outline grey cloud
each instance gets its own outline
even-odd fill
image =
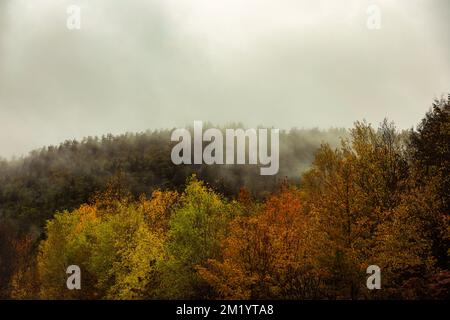
[[[36,1],[33,9],[28,9],[24,0],[7,0],[0,3],[0,156],[20,155],[40,146],[57,143],[70,138],[184,125],[196,120],[210,121],[217,124],[240,121],[249,126],[308,127],[351,126],[353,121],[365,118],[370,122],[379,123],[386,115],[404,129],[416,124],[426,111],[433,97],[450,90],[449,35],[449,3],[443,0],[421,1],[399,1],[394,5],[382,5],[382,30],[370,32],[365,26],[365,5],[374,1],[358,2],[357,14],[348,24],[334,17],[311,26],[300,23],[276,28],[279,21],[267,21],[275,2],[264,1],[260,8],[269,7],[264,19],[255,19],[252,24],[230,18],[233,28],[217,27],[211,18],[205,20],[214,32],[191,17],[189,7],[176,2],[131,0],[127,1],[81,0],[82,12],[82,31],[68,31],[65,27],[65,8],[74,1]],[[299,22],[305,17],[304,6],[298,5]],[[295,9],[299,1],[286,1],[286,5]],[[287,10],[294,19],[296,10]]]

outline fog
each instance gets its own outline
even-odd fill
[[[365,119],[376,126],[386,116],[400,128],[408,128],[418,123],[429,107],[433,99],[450,90],[450,18],[450,3],[445,0],[345,0],[341,1],[247,0],[157,0],[149,1],[127,0],[0,0],[0,157],[20,156],[35,148],[89,135],[113,134],[192,125],[194,120],[208,121],[218,125],[239,121],[247,126],[302,127],[308,128],[351,127],[354,121]],[[81,30],[67,30],[67,6],[76,3],[81,9]],[[374,4],[381,8],[381,30],[371,30],[366,27],[368,6]]]

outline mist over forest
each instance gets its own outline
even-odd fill
[[[249,189],[255,197],[262,198],[270,192],[285,178],[297,183],[301,174],[308,169],[318,148],[323,142],[335,147],[339,145],[341,139],[349,135],[346,129],[294,129],[280,132],[280,168],[278,174],[273,176],[260,176],[258,165],[173,165],[170,157],[171,149],[175,143],[170,141],[171,129],[119,135],[105,135],[101,137],[86,137],[80,141],[74,140],[66,141],[56,146],[48,146],[30,152],[28,156],[8,161],[0,160],[0,217],[18,220],[25,230],[32,226],[40,229],[47,219],[51,218],[55,212],[67,209],[72,209],[90,200],[94,192],[103,192],[111,181],[118,180],[124,194],[129,193],[136,198],[142,194],[149,195],[156,189],[181,189],[188,177],[194,173],[224,195],[235,196],[243,186]]]

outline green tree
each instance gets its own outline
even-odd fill
[[[220,240],[226,232],[227,223],[234,214],[233,204],[228,203],[224,198],[193,176],[188,180],[187,185],[170,219],[167,248],[170,257],[165,267],[166,269],[164,282],[167,289],[165,295],[171,298],[205,298],[213,295],[212,288],[198,274],[196,268],[208,259],[217,257],[220,253]]]

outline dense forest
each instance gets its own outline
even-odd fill
[[[260,176],[256,166],[174,166],[170,159],[170,130],[116,136],[92,137],[34,151],[25,158],[0,161],[0,297],[18,299],[162,299],[412,299],[425,298],[438,299],[450,297],[449,243],[450,239],[450,97],[436,101],[415,129],[400,132],[387,119],[376,128],[365,122],[356,122],[352,130],[332,129],[328,131],[293,129],[280,135],[280,172],[274,177]],[[379,265],[382,273],[382,290],[368,290],[365,283],[367,265]],[[82,269],[82,290],[68,290],[66,268],[74,263]]]
[[[88,137],[80,141],[67,141],[57,146],[50,146],[32,152],[27,157],[10,161],[0,160],[0,217],[13,219],[23,232],[31,228],[42,229],[47,219],[51,218],[55,212],[68,209],[73,209],[90,200],[95,193],[104,191],[111,180],[119,180],[123,191],[129,193],[137,199],[141,194],[150,195],[155,189],[173,189],[179,191],[183,188],[187,178],[194,173],[226,196],[236,195],[242,187],[247,187],[256,197],[261,198],[268,192],[273,191],[280,179],[287,177],[297,180],[301,173],[307,169],[313,160],[315,151],[323,141],[335,146],[339,145],[340,137],[347,135],[345,129],[331,129],[326,131],[298,129],[280,133],[280,171],[276,177],[261,177],[257,167],[248,165],[229,165],[211,166],[207,165],[177,166],[171,162],[170,153],[174,144],[170,140],[171,130],[152,131],[135,134],[130,133],[118,136],[108,135],[101,137]]]

